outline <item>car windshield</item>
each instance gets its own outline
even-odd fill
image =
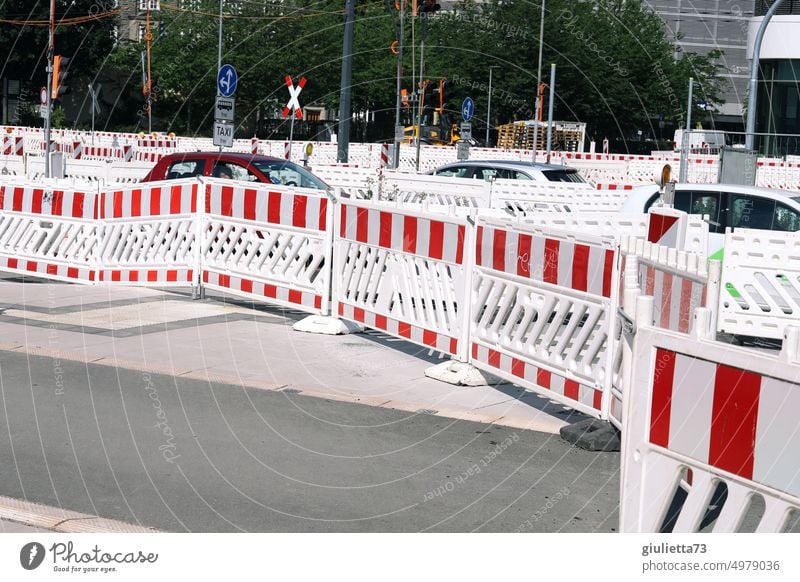
[[[327,190],[329,186],[304,168],[292,162],[279,160],[269,161],[259,160],[255,160],[251,163],[275,184],[279,184],[304,188],[311,188]]]
[[[557,170],[543,170],[543,173],[548,181],[560,182],[585,183],[586,182],[576,169],[559,169]]]

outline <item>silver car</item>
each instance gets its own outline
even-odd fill
[[[556,182],[587,183],[575,168],[554,164],[544,164],[520,161],[490,160],[466,160],[445,165],[426,173],[430,175],[489,180],[502,179],[527,180],[541,182]]]

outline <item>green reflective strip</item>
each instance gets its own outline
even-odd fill
[[[709,260],[717,260],[721,262],[723,261],[724,253],[724,247],[718,250],[709,257]]]
[[[726,289],[730,295],[736,299],[742,298],[741,297],[741,295],[731,283],[726,283]]]

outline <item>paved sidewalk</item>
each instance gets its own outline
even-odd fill
[[[271,390],[289,390],[336,400],[546,432],[554,434],[566,424],[583,419],[583,415],[507,383],[496,386],[458,387],[424,377],[424,369],[444,360],[424,348],[373,331],[345,336],[327,336],[292,331],[292,324],[306,316],[301,312],[251,304],[245,300],[212,293],[204,300],[192,301],[186,288],[172,291],[127,287],[92,287],[5,276],[0,282],[0,349],[190,378]]]

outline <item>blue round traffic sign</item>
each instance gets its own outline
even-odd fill
[[[462,105],[461,111],[463,119],[466,122],[470,121],[474,115],[475,111],[475,106],[474,102],[471,97],[467,97],[464,101]]]
[[[232,65],[226,64],[219,69],[217,79],[217,86],[220,95],[224,97],[231,97],[236,91],[238,80],[238,76],[235,69]]]

